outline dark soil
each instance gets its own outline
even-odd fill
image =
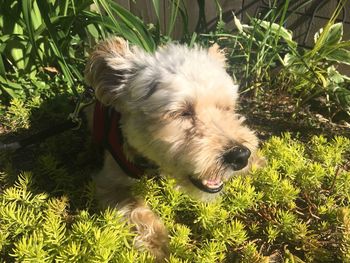
[[[240,113],[246,117],[248,126],[257,131],[257,133],[261,140],[265,140],[274,135],[281,135],[282,133],[289,132],[296,136],[303,141],[306,141],[314,135],[322,135],[326,137],[333,137],[337,135],[341,135],[346,137],[350,137],[350,116],[342,115],[346,117],[335,122],[331,120],[327,116],[320,113],[326,111],[322,108],[313,107],[317,110],[310,110],[311,107],[303,107],[296,110],[296,101],[286,94],[270,91],[258,97],[255,97],[250,94],[241,95],[239,109]]]

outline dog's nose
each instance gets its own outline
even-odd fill
[[[240,147],[235,147],[224,153],[223,158],[224,163],[229,165],[236,171],[243,169],[247,164],[249,158],[251,154],[250,150],[247,147],[243,146],[238,146]]]

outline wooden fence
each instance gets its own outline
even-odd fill
[[[293,14],[288,21],[286,26],[293,30],[295,39],[301,44],[308,46],[312,44],[314,34],[324,25],[332,14],[338,2],[337,0],[312,0],[300,9],[305,0],[295,0],[290,2],[290,10]],[[249,17],[255,17],[265,12],[269,6],[269,2],[274,2],[271,0],[218,0],[223,10],[223,19],[227,22],[229,27],[233,27],[232,18],[234,13],[246,23]],[[142,18],[145,23],[151,23],[156,21],[156,14],[151,0],[115,0],[125,8]],[[199,14],[199,8],[196,0],[184,0],[185,5],[188,15],[189,32],[195,31],[198,22]],[[160,20],[161,29],[166,32],[168,28],[169,15],[171,6],[170,0],[160,0],[161,5]],[[209,27],[214,24],[215,19],[217,15],[215,0],[202,0],[205,4],[205,17]],[[346,13],[350,11],[350,1],[348,1],[339,18],[340,21],[344,22],[344,38],[350,39],[350,15]],[[174,39],[180,38],[183,32],[181,20],[179,16],[172,35]],[[278,2],[283,4],[284,0]],[[293,10],[298,7],[298,10]]]

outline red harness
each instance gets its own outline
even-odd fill
[[[144,168],[136,165],[128,160],[124,153],[123,148],[123,137],[120,125],[121,114],[110,107],[105,106],[98,101],[96,101],[94,112],[93,129],[93,137],[95,142],[104,147],[109,151],[115,160],[124,172],[128,175],[133,178],[140,179],[144,174]]]

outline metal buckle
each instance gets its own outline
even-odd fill
[[[82,123],[82,119],[80,115],[81,111],[86,107],[94,103],[95,102],[95,98],[93,94],[93,91],[89,86],[80,96],[73,112],[68,115],[68,119],[72,121],[74,123],[76,123],[76,127],[73,127],[72,130],[76,130],[80,129]]]

